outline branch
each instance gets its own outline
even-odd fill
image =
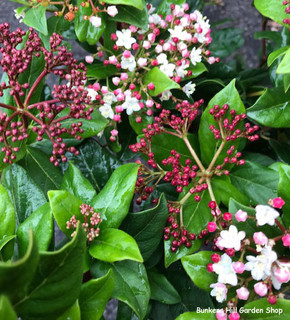
[[[47,74],[47,70],[43,70],[34,83],[31,88],[25,100],[24,105],[28,106],[30,100],[34,92],[34,91],[41,81]]]
[[[185,137],[183,137],[184,142],[185,142],[192,156],[200,169],[200,170],[204,172],[205,170],[205,169],[199,158],[194,150],[191,145],[186,135]]]

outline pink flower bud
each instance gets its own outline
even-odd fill
[[[155,39],[156,37],[154,33],[150,33],[149,35],[148,33],[148,39],[151,43],[155,42]]]
[[[115,114],[113,118],[114,121],[119,122],[121,120],[121,116],[119,114]]]
[[[106,86],[102,86],[101,91],[103,94],[107,94],[108,92],[108,87]]]
[[[286,234],[286,235],[282,237],[282,241],[284,246],[290,246],[290,234]]]
[[[264,245],[266,245],[268,241],[268,239],[264,233],[262,232],[255,232],[253,236],[253,237],[255,244]]]
[[[94,57],[93,56],[89,56],[89,55],[85,57],[85,61],[89,64],[93,63],[94,59]]]
[[[149,90],[154,90],[155,88],[155,86],[152,82],[147,85],[147,86]]]
[[[117,113],[121,113],[123,111],[123,107],[121,106],[116,106],[116,111]]]
[[[285,201],[280,197],[276,198],[275,197],[272,201],[273,204],[271,205],[275,208],[281,209],[285,203]]]
[[[290,279],[290,274],[288,268],[277,268],[274,272],[275,277],[277,278],[278,282],[283,283],[287,283]]]
[[[126,73],[121,73],[121,76],[120,77],[122,81],[126,81],[128,78],[128,74]]]
[[[233,266],[234,271],[239,274],[243,273],[245,270],[245,266],[243,262],[239,261],[235,262],[234,262],[232,266]]]
[[[217,312],[216,315],[217,320],[227,320],[227,315],[224,310],[221,310]]]
[[[114,129],[111,131],[111,135],[115,137],[118,136],[118,130]]]
[[[150,42],[146,40],[146,41],[143,42],[143,47],[147,50],[151,47],[151,43]]]
[[[108,6],[107,9],[107,14],[113,17],[117,15],[118,14],[118,10],[116,6]]]
[[[240,319],[240,315],[236,312],[234,312],[229,315],[229,320],[239,320]]]
[[[223,219],[227,221],[230,221],[232,218],[232,214],[228,212],[225,212],[223,215]]]
[[[147,110],[146,114],[149,116],[152,116],[153,115],[153,111],[154,110],[151,109]]]
[[[185,12],[186,11],[189,9],[189,5],[186,3],[185,2],[182,6]]]
[[[262,282],[259,282],[254,285],[254,290],[256,293],[257,294],[262,297],[266,295],[267,295],[268,289],[266,284]]]
[[[161,53],[163,51],[163,47],[162,46],[158,44],[155,49],[156,54],[157,53]]]
[[[95,83],[93,84],[93,88],[95,91],[99,91],[100,89],[100,84],[99,83]]]
[[[119,77],[114,77],[113,76],[112,81],[115,86],[118,86],[121,80]]]
[[[142,122],[142,118],[141,117],[137,117],[136,120],[137,123],[141,123]]]
[[[247,220],[248,216],[247,212],[246,212],[242,210],[238,210],[236,214],[235,215],[236,220],[239,222],[243,222]]]
[[[236,291],[239,299],[242,300],[247,300],[249,296],[249,292],[250,293],[248,289],[244,287],[242,287],[236,290]]]
[[[154,103],[152,100],[147,100],[146,102],[146,106],[149,108],[153,107]]]
[[[126,49],[123,53],[123,56],[126,58],[130,58],[131,54],[131,52],[127,50]]]
[[[210,64],[214,64],[216,62],[215,57],[209,57],[208,60],[209,65]]]
[[[125,99],[125,95],[123,93],[119,93],[116,97],[118,101],[124,101]],[[123,108],[122,109],[123,111]]]
[[[210,232],[214,232],[216,230],[217,226],[215,222],[209,222],[207,226],[208,231]]]
[[[172,22],[173,18],[173,16],[171,15],[167,15],[165,19],[166,19],[167,22]]]
[[[135,32],[137,32],[137,27],[133,25],[130,25],[129,27],[130,31],[134,33]]]
[[[161,28],[165,29],[167,26],[167,24],[163,19],[160,23]]]

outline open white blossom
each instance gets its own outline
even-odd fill
[[[134,97],[132,97],[128,95],[127,97],[126,95],[126,99],[125,101],[122,105],[123,109],[126,109],[127,114],[130,115],[134,112],[137,111],[139,111],[141,109],[139,103],[139,101]]]
[[[175,64],[174,64],[168,63],[170,64],[164,64],[159,67],[161,71],[165,73],[168,77],[172,77],[173,75],[174,70],[175,68]]]
[[[244,231],[241,231],[239,232],[236,226],[232,225],[229,228],[229,230],[225,230],[221,231],[220,235],[221,239],[219,243],[222,247],[227,248],[232,248],[236,250],[236,251],[240,250],[241,246],[241,240],[243,240],[244,239],[246,235]]]
[[[255,209],[256,211],[256,217],[258,225],[262,226],[266,224],[268,224],[272,226],[275,224],[275,220],[279,215],[279,214],[276,210],[269,206],[265,205],[257,205]]]
[[[189,65],[186,60],[183,60],[180,66],[177,67],[176,70],[177,75],[181,77],[181,78],[185,77],[186,73],[187,75],[187,70],[186,70],[189,66]]]
[[[102,21],[100,17],[95,16],[91,16],[89,20],[92,24],[93,26],[97,28],[101,26],[102,25]]]
[[[190,81],[191,82],[189,82],[182,88],[183,92],[188,96],[186,97],[190,97],[193,92],[195,91],[196,85],[197,84],[195,84]]]
[[[252,274],[253,279],[257,280],[257,281],[266,279],[267,277],[271,275],[271,267],[273,262],[277,260],[277,256],[276,252],[271,249],[273,248],[269,246],[265,246],[261,251],[261,254],[256,256],[245,256],[248,261],[245,265],[247,271],[251,271],[251,276]]]
[[[179,25],[177,26],[175,26],[174,29],[168,29],[169,33],[171,34],[171,38],[175,38],[175,37],[179,39],[180,40],[185,41],[188,37],[188,32],[184,30],[183,26]]]
[[[124,29],[121,31],[116,31],[117,38],[116,45],[120,47],[124,47],[127,49],[131,49],[132,44],[136,42],[136,39],[132,37],[131,36],[131,31],[128,29]]]
[[[99,109],[99,110],[103,117],[113,119],[114,115],[113,108],[112,110],[111,105],[107,104],[102,105]]]
[[[121,62],[121,66],[123,69],[127,69],[131,72],[134,71],[134,70],[136,66],[136,61],[134,56],[132,55],[129,56],[131,57],[126,58],[123,56],[122,55]]]
[[[160,18],[160,15],[157,14],[153,14],[149,16],[149,23],[154,23],[156,26],[159,25],[162,20],[161,16]]]
[[[165,90],[167,91],[163,91],[161,96],[160,99],[161,101],[165,101],[169,100],[172,95],[171,91],[169,90]]]
[[[167,55],[164,53],[159,54],[156,58],[157,62],[159,63],[157,64],[168,64]]]
[[[90,97],[92,101],[95,100],[97,93],[94,89],[90,88],[86,88],[87,92],[88,92],[88,96]]]
[[[228,292],[226,285],[222,283],[215,283],[210,285],[210,287],[214,289],[210,292],[211,296],[214,296],[218,302],[222,303],[222,302],[226,300],[227,296],[227,290]]]
[[[203,51],[199,48],[196,48],[194,47],[191,52],[190,54],[190,58],[193,65],[195,66],[197,63],[201,62],[202,58],[201,54],[202,52]]]
[[[235,271],[234,270],[232,265],[233,263],[230,257],[229,257],[226,253],[221,256],[221,260],[217,263],[213,263],[213,270],[217,275],[218,273],[218,283],[231,284],[232,286],[236,286],[238,282],[238,279]]]
[[[103,95],[103,102],[104,100],[105,104],[109,104],[110,105],[115,102],[117,102],[117,99],[115,95],[113,94],[115,93],[109,92]]]

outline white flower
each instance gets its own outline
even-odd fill
[[[172,95],[171,91],[169,90],[165,90],[167,91],[163,91],[161,96],[160,99],[161,101],[165,101],[169,100]]]
[[[227,296],[227,290],[228,292],[226,285],[222,283],[215,283],[210,285],[210,287],[214,289],[210,292],[211,296],[217,297],[216,298],[216,300],[221,303],[226,300]]]
[[[126,109],[127,114],[130,115],[135,111],[139,111],[141,109],[139,103],[139,101],[134,97],[132,97],[128,95],[127,97],[126,95],[126,99],[125,101],[122,105],[123,109]]]
[[[247,256],[246,258],[248,261],[245,265],[247,271],[251,271],[251,276],[252,274],[253,279],[257,280],[257,281],[266,279],[267,277],[271,275],[271,267],[273,262],[277,260],[277,256],[276,252],[274,252],[270,246],[266,246],[261,250],[261,254],[255,257],[256,256]]]
[[[175,37],[179,39],[180,40],[185,41],[188,37],[188,32],[183,29],[183,26],[179,25],[177,26],[175,26],[174,29],[168,29],[169,33],[171,34],[171,38],[174,38]]]
[[[131,31],[128,29],[124,29],[121,31],[116,31],[117,38],[116,45],[120,47],[125,47],[126,49],[130,49],[133,43],[137,42],[135,41],[137,40],[132,37],[131,36]]]
[[[96,99],[95,98],[97,94],[97,93],[94,89],[90,88],[86,88],[87,93],[88,91],[88,96],[90,97],[92,101]]]
[[[16,19],[18,19],[20,23],[22,22],[25,16],[25,12],[23,11],[19,13],[18,14],[18,10],[16,9],[14,9],[14,11]]]
[[[164,53],[159,54],[156,58],[157,62],[159,63],[157,64],[168,64],[167,55]]]
[[[149,23],[154,23],[155,25],[159,25],[162,20],[162,18],[157,14],[153,14],[149,16]]]
[[[99,108],[99,110],[103,117],[113,119],[114,115],[113,108],[112,110],[111,105],[107,104],[105,104]]]
[[[134,71],[135,67],[136,67],[136,63],[135,59],[133,55],[129,55],[131,56],[128,58],[124,58],[126,57],[122,56],[121,61],[121,66],[123,69],[127,69],[131,72]]]
[[[232,265],[233,263],[231,259],[227,254],[222,254],[221,259],[218,263],[214,263],[213,266],[213,271],[218,274],[218,282],[226,284],[231,284],[232,286],[236,286],[238,282],[238,279],[235,271],[234,270]]]
[[[191,95],[195,90],[196,84],[195,84],[190,81],[190,82],[187,83],[182,89],[187,96],[190,97]]]
[[[117,99],[115,95],[113,94],[115,93],[110,92],[106,93],[103,97],[103,101],[106,102],[104,103],[110,105],[115,102],[117,102]]]
[[[183,78],[187,73],[186,69],[189,67],[189,62],[188,64],[187,60],[183,60],[181,65],[177,67],[176,66],[176,71],[177,75]]]
[[[117,15],[118,14],[118,10],[116,6],[108,6],[107,9],[107,14],[113,17]]]
[[[148,65],[147,64],[147,58],[139,58],[137,62],[137,64],[141,67]]]
[[[151,3],[151,7],[148,11],[148,15],[150,15],[157,9],[154,7],[153,6]]]
[[[201,62],[202,58],[201,54],[202,52],[203,51],[199,48],[197,49],[194,47],[191,52],[190,55],[190,57],[191,61],[194,66],[199,62]]]
[[[278,259],[277,261],[276,259],[275,264],[272,265],[271,274],[271,278],[272,284],[276,290],[280,290],[281,286],[282,286],[282,282],[278,281],[277,277],[275,276],[275,272],[278,268],[281,269],[285,269],[286,272],[290,273],[290,263],[288,262],[280,262]]]
[[[173,11],[173,15],[177,17],[180,17],[184,15],[184,11],[183,7],[179,6],[180,5],[175,5],[175,7]]]
[[[257,205],[255,209],[256,210],[256,214],[257,224],[261,226],[267,224],[271,225],[272,227],[275,223],[275,219],[279,216],[279,214],[276,210],[269,206],[265,205]]]
[[[170,64],[164,64],[160,66],[160,70],[165,73],[168,77],[172,77],[173,75],[173,73],[175,69],[175,64],[174,64],[168,63]]]
[[[222,238],[219,243],[222,247],[229,248],[234,248],[236,251],[240,250],[241,246],[241,240],[243,240],[244,239],[246,235],[244,231],[242,231],[238,232],[238,229],[233,225],[232,224],[229,228],[229,230],[225,230],[221,231],[220,236]]]
[[[101,18],[96,16],[91,16],[89,21],[91,22],[93,26],[97,28],[101,26],[102,22]]]

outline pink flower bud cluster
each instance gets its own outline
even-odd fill
[[[285,10],[286,13],[289,14],[290,14],[290,1],[288,0],[283,0],[282,4],[286,7]],[[283,23],[289,25],[290,27],[290,18],[285,18],[283,21]],[[290,31],[290,28],[289,29]]]
[[[50,51],[43,47],[40,38],[32,28],[29,29],[26,42],[24,42],[25,32],[19,28],[10,33],[9,24],[5,23],[0,25],[0,65],[9,78],[8,82],[0,84],[0,96],[4,90],[9,90],[10,95],[14,98],[16,107],[1,103],[1,107],[12,110],[12,114],[2,113],[0,119],[0,141],[6,145],[1,149],[5,154],[3,162],[10,163],[16,158],[16,153],[19,149],[17,143],[29,137],[28,126],[32,127],[33,132],[37,135],[36,139],[40,142],[43,138],[47,138],[53,143],[53,154],[49,160],[57,166],[61,160],[66,162],[65,152],[69,151],[78,154],[77,150],[73,147],[67,147],[63,139],[64,135],[79,140],[83,132],[81,119],[90,120],[94,108],[86,106],[90,104],[90,97],[84,87],[86,80],[86,69],[83,63],[78,64],[66,47],[61,45],[63,38],[59,35],[53,34],[50,39]],[[48,74],[53,74],[61,79],[61,83],[54,86],[52,91],[53,99],[32,104],[30,102],[33,95]],[[31,86],[27,83],[20,83],[18,79],[20,75],[27,70],[33,59],[41,59],[43,55],[45,64],[38,77]]]
[[[83,217],[84,221],[83,223],[82,221],[82,226],[85,231],[86,232],[88,241],[91,242],[97,237],[99,236],[100,228],[99,226],[102,221],[102,220],[99,213],[95,212],[93,207],[90,206],[83,203],[80,207],[80,211]],[[66,227],[68,229],[76,229],[79,221],[77,219],[75,215],[74,214],[68,222],[67,220]],[[71,235],[73,237],[75,234],[75,230]]]

